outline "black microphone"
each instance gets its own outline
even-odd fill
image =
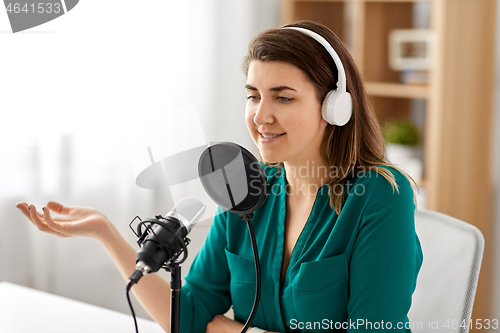
[[[156,216],[156,219],[152,219],[141,221],[138,226],[138,243],[141,247],[136,256],[136,269],[130,277],[130,282],[133,284],[137,283],[141,277],[149,273],[156,272],[168,262],[175,261],[182,252],[186,255],[186,247],[189,241],[186,237],[193,227],[198,221],[205,210],[205,205],[198,200],[191,198],[184,198],[179,201],[165,217],[160,216]],[[145,232],[142,232],[142,226],[146,226]]]

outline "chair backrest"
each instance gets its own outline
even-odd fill
[[[415,218],[416,231],[420,239],[424,260],[417,281],[416,289],[413,295],[412,304],[408,316],[412,325],[412,332],[447,332],[468,333],[471,315],[484,248],[484,238],[478,228],[448,215],[428,210],[420,209],[416,211]]]

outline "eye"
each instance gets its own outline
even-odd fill
[[[249,95],[251,96],[247,96],[247,101],[253,102],[254,101],[259,98],[256,96]]]
[[[282,97],[278,97],[277,99],[284,103],[288,103],[292,101],[294,99],[292,98]]]

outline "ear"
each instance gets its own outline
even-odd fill
[[[329,125],[329,123],[325,120],[323,119],[325,118],[321,118],[320,121],[320,125],[321,127],[325,127]]]

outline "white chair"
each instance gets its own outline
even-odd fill
[[[462,221],[444,214],[428,210],[416,210],[415,219],[416,230],[421,243],[424,259],[417,281],[416,289],[413,295],[412,305],[408,315],[413,333],[418,332],[440,333],[445,332],[468,333],[470,326],[470,320],[484,248],[484,238],[478,228]]]

